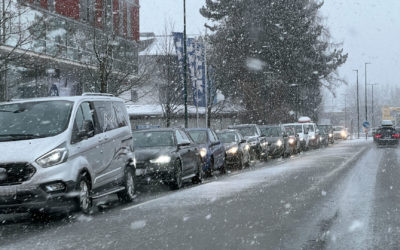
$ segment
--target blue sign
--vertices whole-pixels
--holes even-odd
[[[364,121],[366,122],[363,122],[363,127],[365,128],[369,128],[370,127],[370,123],[368,121]]]

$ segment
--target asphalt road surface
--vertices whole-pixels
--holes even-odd
[[[0,248],[5,249],[400,249],[400,163],[400,150],[395,148],[377,148],[370,142],[360,141],[345,141],[328,148],[311,151],[289,159],[281,159],[255,164],[251,168],[240,171],[234,171],[224,176],[219,175],[206,180],[202,185],[189,185],[178,191],[170,191],[162,185],[142,188],[138,197],[134,203],[123,205],[116,202],[107,202],[94,211],[90,216],[77,213],[67,217],[53,218],[46,221],[33,221],[26,215],[0,215]]]

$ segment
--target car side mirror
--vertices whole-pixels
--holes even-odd
[[[241,144],[248,142],[244,139],[243,138],[240,142],[240,144]]]
[[[305,131],[304,134],[308,135],[308,131]]]
[[[94,136],[94,125],[92,121],[90,120],[85,120],[83,123],[83,130],[81,131],[79,131],[78,136],[80,139],[86,139]]]
[[[265,134],[261,134],[260,137],[266,137],[266,135]]]
[[[288,134],[286,132],[282,132],[282,136],[284,137],[288,137]]]

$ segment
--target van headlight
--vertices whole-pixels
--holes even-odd
[[[207,154],[207,149],[205,148],[201,148],[199,152],[201,157],[204,158]]]
[[[37,159],[36,162],[39,165],[44,168],[50,167],[66,162],[68,158],[68,150],[65,148],[57,148],[45,154]]]
[[[235,146],[233,147],[228,150],[227,151],[228,154],[236,154],[238,150],[238,148],[239,147]]]
[[[150,163],[157,164],[166,164],[170,162],[171,161],[171,157],[170,156],[162,155],[163,156],[159,156],[158,158],[151,160],[150,159]]]

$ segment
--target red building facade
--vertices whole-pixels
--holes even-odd
[[[113,31],[120,36],[130,40],[139,41],[139,0],[25,0],[29,3],[50,12],[69,18],[96,26],[102,29],[103,7],[105,2],[108,1],[112,2],[112,10],[108,10],[113,16]]]

